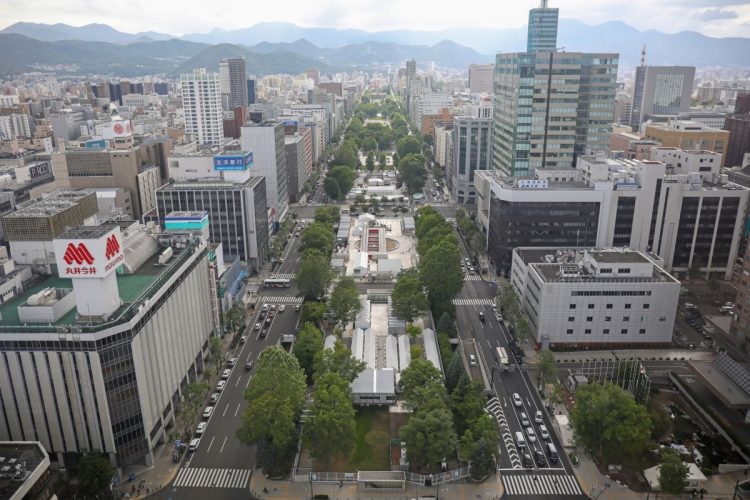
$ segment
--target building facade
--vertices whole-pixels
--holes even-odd
[[[671,120],[667,123],[655,123],[647,124],[644,128],[644,139],[660,142],[661,146],[678,148],[685,150],[709,150],[725,156],[729,138],[729,132],[725,130],[718,130],[697,122],[677,120]]]
[[[723,129],[729,133],[725,161],[725,165],[728,167],[742,166],[745,155],[750,152],[750,114],[737,114],[726,117]]]
[[[237,58],[230,58],[225,60],[227,68],[229,103],[230,110],[239,107],[246,107],[248,104],[248,91],[246,70],[246,66],[244,56]]]
[[[557,50],[557,36],[559,9],[548,7],[548,0],[541,0],[540,6],[529,11],[528,29],[527,36],[527,52],[535,52],[539,51],[548,52],[552,52]]]
[[[203,68],[199,68],[190,73],[181,75],[182,101],[185,118],[185,133],[190,134],[201,144],[219,144],[223,138],[222,104],[219,74],[208,72]]]
[[[689,111],[695,74],[695,67],[679,66],[638,66],[636,70],[635,76],[630,125],[635,130],[639,130],[640,126],[653,115],[676,115],[680,113]]]
[[[301,135],[286,135],[285,140],[287,163],[287,172],[289,201],[294,202],[298,201],[307,179],[305,141]]]
[[[458,116],[454,120],[452,135],[452,162],[451,167],[447,169],[447,183],[453,197],[459,204],[468,204],[472,205],[476,203],[476,195],[474,185],[474,171],[479,170],[489,170],[491,166],[492,142],[492,118],[475,118]]]
[[[254,167],[251,171],[251,175],[265,177],[266,200],[271,211],[270,217],[272,222],[281,222],[288,208],[289,197],[288,190],[286,147],[284,136],[284,124],[280,121],[269,121],[258,124],[248,124],[242,128],[240,142],[242,149],[253,152],[254,158]]]
[[[480,94],[479,93],[492,94],[494,87],[494,73],[495,69],[494,64],[470,64],[468,71],[468,79],[469,91],[472,93]]]

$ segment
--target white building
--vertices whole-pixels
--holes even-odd
[[[520,299],[538,343],[545,347],[624,346],[664,346],[671,344],[676,310],[681,286],[679,281],[666,272],[644,253],[626,249],[589,250],[521,247],[513,251],[511,282]]]
[[[470,64],[468,71],[468,75],[469,91],[472,93],[478,93],[493,94],[494,78],[495,64]]]
[[[266,194],[266,201],[271,211],[270,220],[274,222],[281,222],[288,208],[288,183],[286,149],[283,123],[279,121],[269,121],[260,124],[250,123],[241,128],[240,144],[243,150],[253,152],[253,166],[249,171],[251,176],[265,176]]]
[[[204,68],[197,68],[190,74],[181,74],[182,98],[185,120],[185,133],[193,135],[199,144],[219,144],[223,138],[223,118],[219,77],[218,73],[207,72]]]
[[[451,143],[452,147],[451,162],[446,169],[447,183],[453,197],[459,204],[475,205],[476,197],[474,182],[474,172],[478,170],[489,170],[492,166],[492,132],[493,122],[492,118],[476,118],[459,116],[454,119]]]
[[[435,125],[434,130],[434,154],[436,163],[442,167],[447,166],[447,160],[452,141],[452,129],[439,125]]]
[[[29,116],[25,114],[11,113],[13,114],[4,115],[0,116],[0,140],[9,140],[26,137],[31,137],[31,128],[29,118]]]

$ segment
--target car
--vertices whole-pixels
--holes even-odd
[[[220,380],[217,384],[217,385],[215,390],[218,392],[224,391],[223,390],[226,384],[226,381],[224,380]]]
[[[264,313],[268,311],[269,307],[269,305],[267,304],[263,304],[261,310]]]
[[[267,336],[268,330],[264,328],[260,333],[260,337],[263,338],[265,338]]]
[[[283,304],[279,305],[278,310],[279,312],[283,312],[285,310],[285,306],[286,305]]]
[[[240,343],[242,344],[246,343],[247,339],[247,337],[246,335],[242,335],[240,339]]]
[[[266,319],[265,321],[265,325],[267,326],[271,324],[273,320],[273,317],[269,315]]]
[[[276,314],[276,310],[272,309],[273,310],[270,310],[267,316],[269,318],[274,318]]]
[[[470,353],[469,358],[470,365],[476,365],[477,363],[475,355],[471,354]]]
[[[276,311],[277,307],[277,305],[276,304],[272,304],[270,307],[271,312],[272,311]]]
[[[533,468],[534,465],[531,456],[527,453],[523,453],[522,456],[523,466],[527,468]]]
[[[479,318],[481,322],[485,322],[485,317],[484,313],[480,311],[479,314]]]
[[[538,450],[534,450],[534,458],[536,463],[539,468],[544,467],[546,464],[544,455],[545,454]]]
[[[697,309],[697,308],[694,304],[686,302],[686,303],[683,304],[683,307],[687,310],[693,309]]]
[[[470,261],[468,257],[467,256],[464,260],[467,265],[471,264],[470,263]]]
[[[227,363],[230,368],[235,366],[238,360],[238,358],[234,357],[232,358],[230,358]]]
[[[296,304],[294,309],[296,310],[294,311],[298,311],[297,312],[301,310],[301,306],[298,304]]]
[[[523,401],[519,394],[517,393],[513,393],[512,398],[513,398],[513,402],[516,407],[520,407],[523,405]]]
[[[534,421],[538,424],[542,424],[543,422],[543,416],[541,410],[537,410],[535,413]]]
[[[257,322],[255,325],[255,330],[260,330],[262,326],[262,323],[261,322]]]
[[[245,369],[246,371],[250,371],[252,369],[253,365],[253,361],[248,361],[245,365]]]
[[[544,440],[548,440],[550,439],[550,435],[545,425],[540,425],[539,428],[539,433],[540,437]]]
[[[724,305],[719,308],[720,312],[726,314],[732,314],[734,311],[734,306],[730,306]]]
[[[723,306],[728,307],[734,308],[735,304],[734,302],[728,301],[724,303]]]
[[[188,451],[191,453],[195,452],[198,447],[200,442],[200,438],[195,438],[190,441],[188,448]]]
[[[527,427],[526,430],[527,438],[529,442],[536,442],[536,435],[534,430],[533,427]]]
[[[210,418],[211,414],[212,415],[214,408],[213,406],[209,406],[207,407],[206,407],[203,414],[203,418]]]
[[[525,412],[521,412],[519,416],[521,423],[524,427],[528,427],[532,424],[531,423],[526,413]]]
[[[196,435],[202,435],[204,432],[207,426],[207,423],[205,422],[200,422],[197,427],[196,431],[195,432]]]
[[[220,393],[216,392],[212,394],[209,400],[211,404],[214,404],[218,402],[220,395]]]
[[[221,377],[223,379],[228,379],[231,373],[231,371],[230,369],[227,369],[223,370]]]

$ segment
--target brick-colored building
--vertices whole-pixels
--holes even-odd
[[[707,150],[722,154],[722,163],[723,167],[729,139],[729,131],[716,129],[697,122],[678,120],[671,120],[667,123],[647,124],[644,131],[644,139],[657,141],[664,147],[673,147],[685,150]]]

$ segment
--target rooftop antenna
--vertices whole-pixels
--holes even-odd
[[[642,67],[646,66],[646,48],[645,43],[642,47],[641,54],[641,65]]]

